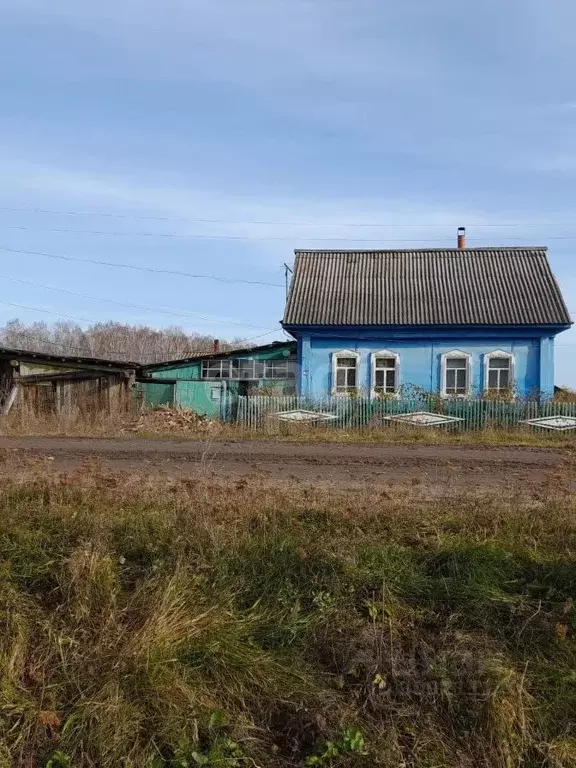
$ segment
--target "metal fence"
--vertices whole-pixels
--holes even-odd
[[[239,398],[234,417],[237,423],[250,429],[274,432],[289,424],[305,424],[309,427],[360,429],[384,429],[401,425],[435,427],[457,431],[495,428],[509,429],[521,426],[524,422],[535,419],[552,419],[543,427],[562,429],[576,428],[576,402],[499,401],[478,399],[470,400],[447,400],[435,397],[414,399],[363,399],[334,397],[321,401],[312,401],[296,396],[255,396]]]

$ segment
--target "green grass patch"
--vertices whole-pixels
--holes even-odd
[[[372,495],[331,494],[307,491],[201,489],[184,484],[129,493],[96,479],[73,486],[53,480],[5,484],[0,490],[0,765],[51,768],[165,768],[258,766],[262,768],[404,766],[413,768],[512,767],[565,768],[576,767],[576,509],[571,496],[529,507],[499,500],[417,502]]]

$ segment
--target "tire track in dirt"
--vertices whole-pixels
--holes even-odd
[[[0,450],[7,459],[0,472],[7,474],[18,461],[44,461],[53,471],[73,471],[87,462],[97,462],[110,471],[142,471],[165,476],[207,476],[214,482],[232,482],[247,476],[266,485],[309,484],[345,489],[408,484],[455,489],[513,493],[519,489],[528,490],[549,482],[563,483],[569,490],[575,490],[574,459],[569,453],[554,449],[447,445],[309,444],[266,441],[172,440],[132,438],[0,438]]]

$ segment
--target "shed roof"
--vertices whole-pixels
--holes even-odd
[[[223,359],[235,357],[284,349],[295,349],[296,345],[294,341],[288,341],[284,342],[276,341],[265,345],[261,345],[215,353],[204,353],[181,359],[149,364],[142,366],[145,371],[158,369],[175,367],[202,360],[215,359]]]
[[[492,248],[353,251],[296,251],[294,273],[283,322],[285,326],[310,325],[410,326],[475,325],[571,325],[571,319],[549,264],[546,247],[499,247]]]
[[[83,367],[100,368],[104,370],[112,369],[133,370],[140,368],[140,364],[132,362],[112,360],[108,359],[54,354],[11,348],[2,346],[0,349],[0,359],[13,359],[28,362],[33,362],[53,364],[79,368]]]

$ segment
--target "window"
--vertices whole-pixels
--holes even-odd
[[[337,392],[348,392],[356,389],[357,383],[357,362],[355,357],[349,358],[340,357],[337,361],[336,372],[336,388]]]
[[[442,356],[442,395],[449,397],[464,397],[470,395],[470,372],[471,360],[470,355],[456,350]]]
[[[490,391],[495,392],[510,392],[513,386],[513,356],[509,353],[499,350],[486,355],[485,372],[485,388]]]
[[[230,368],[228,360],[208,360],[202,362],[202,378],[214,379],[225,378],[230,378]]]
[[[385,350],[372,355],[372,392],[377,395],[388,394],[397,394],[399,383],[399,359],[397,354]]]
[[[249,380],[255,378],[254,364],[254,360],[240,360],[237,374],[237,378],[244,380]]]
[[[445,392],[449,395],[466,395],[468,388],[468,374],[467,367],[468,363],[467,358],[451,358],[446,361],[446,383]]]
[[[358,390],[358,367],[359,357],[358,353],[352,352],[345,351],[333,354],[333,392],[337,394],[349,394]]]
[[[285,358],[280,360],[276,360],[266,361],[266,365],[264,378],[269,379],[286,379],[295,377],[294,366],[292,362]]]
[[[202,362],[202,378],[211,379],[218,379],[222,378],[226,379],[235,378],[234,374],[235,370],[230,359],[225,359],[221,360],[206,360]]]
[[[286,359],[266,361],[253,360],[242,358],[228,358],[220,360],[206,360],[202,362],[202,378],[209,379],[231,379],[250,380],[295,378],[294,364]]]

